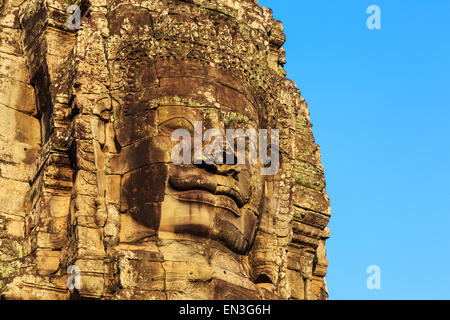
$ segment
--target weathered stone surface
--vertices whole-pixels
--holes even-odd
[[[3,212],[14,215],[25,216],[26,193],[29,187],[28,183],[16,181],[12,184],[10,179],[0,178],[0,190],[3,190],[0,194],[0,199],[1,207],[0,212]]]
[[[54,273],[58,270],[60,262],[60,252],[46,249],[38,249],[36,252],[36,258],[37,270],[38,274],[43,276],[48,275]]]
[[[82,8],[82,29],[70,30],[67,24],[69,2],[64,0],[0,1],[0,299],[67,299],[71,298],[124,299],[328,299],[325,278],[328,264],[325,243],[329,236],[330,207],[319,148],[315,143],[307,105],[293,82],[286,79],[283,28],[281,22],[274,20],[271,11],[250,0],[135,1],[131,0],[70,1]],[[277,129],[279,133],[279,152],[282,160],[275,175],[264,176],[260,169],[272,163],[210,164],[203,154],[201,164],[174,164],[171,152],[178,142],[170,139],[175,130],[182,129],[192,135],[200,130],[194,123],[202,120],[201,131],[215,129],[223,135],[227,129]],[[76,287],[67,286],[69,279]]]
[[[138,141],[131,145],[122,149],[122,152],[118,155],[113,155],[109,163],[109,173],[124,175],[149,164],[171,163],[171,151],[172,143],[169,137],[161,136],[156,136],[148,139]]]
[[[23,163],[27,165],[32,164],[37,155],[40,139],[40,130],[39,121],[36,119],[23,113],[4,106],[0,105],[0,111],[2,115],[0,119],[0,156],[3,163],[7,162],[10,164],[19,164]]]

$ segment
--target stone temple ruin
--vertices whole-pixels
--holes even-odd
[[[273,18],[271,10],[258,5],[256,0],[0,0],[0,298],[9,299],[328,299],[325,279],[327,264],[325,242],[329,235],[330,207],[318,148],[313,137],[307,104],[293,82],[286,78],[283,26]],[[201,121],[206,128],[278,129],[279,133],[280,168],[275,175],[264,176],[258,171],[262,165],[175,165],[170,157],[174,143],[170,134],[177,128],[192,129],[193,121]],[[67,9],[76,4],[81,21],[78,28],[72,11]]]

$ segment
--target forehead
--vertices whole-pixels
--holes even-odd
[[[246,80],[240,77],[236,71],[221,69],[196,60],[185,59],[181,60],[168,59],[140,60],[131,59],[122,63],[129,64],[124,86],[126,93],[123,116],[131,116],[149,109],[158,110],[158,115],[164,118],[160,120],[167,120],[167,117],[183,116],[197,120],[201,120],[210,109],[210,115],[214,115],[214,109],[223,114],[238,114],[244,116],[252,122],[259,123],[260,110],[253,96],[251,88],[247,84]]]

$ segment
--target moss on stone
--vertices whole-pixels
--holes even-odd
[[[0,264],[0,278],[2,279],[6,279],[17,275],[20,274],[20,262],[16,261],[11,261],[13,262],[4,262]]]

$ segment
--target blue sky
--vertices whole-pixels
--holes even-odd
[[[282,21],[285,27],[288,77],[296,82],[309,105],[316,139],[322,150],[322,156],[332,208],[331,237],[327,244],[329,267],[327,278],[331,299],[450,299],[450,186],[450,0],[337,1],[333,0],[302,1],[298,0],[260,0],[259,4],[273,9],[275,18]],[[381,10],[381,30],[369,30],[365,24],[369,14],[365,13],[369,5],[378,5]],[[381,268],[381,290],[368,290],[366,268],[375,264]]]

